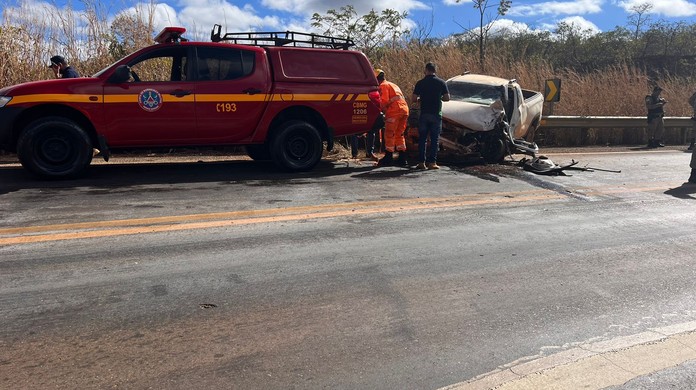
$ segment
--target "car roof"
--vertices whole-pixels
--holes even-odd
[[[503,86],[509,84],[510,80],[498,77],[478,74],[465,74],[463,75],[455,76],[447,80],[449,82],[465,82],[479,84],[494,85],[498,85]]]

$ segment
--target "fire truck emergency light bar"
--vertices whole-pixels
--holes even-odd
[[[165,27],[155,38],[155,42],[160,43],[169,43],[176,42],[187,41],[187,39],[181,36],[187,31],[184,27]]]

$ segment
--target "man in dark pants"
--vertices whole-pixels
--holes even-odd
[[[57,55],[50,58],[50,63],[49,67],[54,71],[56,78],[76,78],[80,77],[77,71],[68,64],[64,57]]]
[[[420,115],[418,128],[419,136],[419,143],[418,147],[419,157],[418,169],[440,169],[436,162],[439,143],[439,138],[442,127],[442,101],[449,101],[450,97],[446,82],[435,75],[436,71],[436,66],[430,62],[425,65],[425,77],[417,82],[415,86],[412,98],[412,103],[420,102]],[[429,145],[425,144],[429,139]]]
[[[374,161],[378,161],[379,157],[375,153],[375,142],[380,132],[384,126],[384,118],[381,112],[379,117],[375,123],[372,129],[365,133],[364,137],[366,141],[366,158]],[[351,150],[353,158],[358,158],[359,142],[359,137],[362,137],[354,134],[351,138]]]

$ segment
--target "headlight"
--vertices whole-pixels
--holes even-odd
[[[0,96],[0,108],[4,107],[4,106],[12,100],[12,97],[8,96]]]

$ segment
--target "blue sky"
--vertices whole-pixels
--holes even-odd
[[[126,2],[121,5],[107,0],[100,2],[108,7],[107,12],[112,16],[120,12],[133,12],[137,9],[144,10],[154,10],[156,28],[171,25],[183,26],[199,37],[206,37],[214,23],[222,24],[227,31],[282,31],[286,30],[309,31],[311,15],[315,12],[324,13],[329,9],[337,9],[347,4],[352,4],[361,15],[373,9],[377,11],[387,8],[408,12],[407,28],[432,22],[431,37],[442,37],[478,26],[478,10],[474,10],[472,0],[462,0],[458,3],[454,0],[354,0],[350,2],[335,0],[270,0],[250,1],[228,0],[155,0],[151,3]],[[696,23],[696,0],[557,0],[553,1],[537,0],[513,0],[510,12],[496,22],[496,26],[517,29],[552,30],[559,22],[564,21],[592,31],[607,31],[619,26],[626,26],[631,7],[646,3],[650,5],[648,16],[651,23],[656,21]],[[59,13],[66,0],[43,2],[39,0],[11,0],[2,9],[6,11],[19,7],[26,9],[58,8],[55,12]],[[79,10],[81,2],[72,0],[73,9]],[[489,0],[493,5],[496,0]]]

